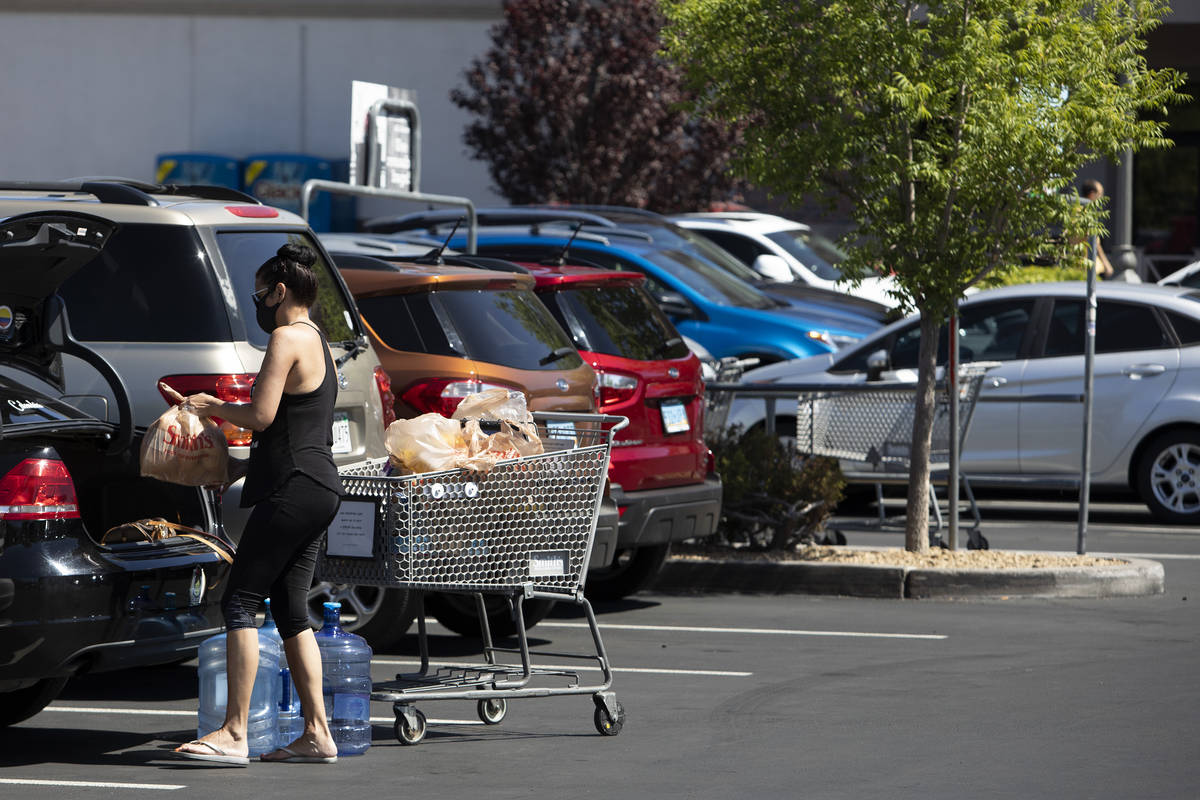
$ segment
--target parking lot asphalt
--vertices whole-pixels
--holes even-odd
[[[620,736],[600,737],[593,727],[590,697],[555,697],[512,702],[503,724],[484,727],[468,701],[429,702],[430,734],[418,747],[403,747],[392,737],[392,711],[387,703],[373,703],[374,743],[365,755],[328,766],[254,764],[239,771],[172,761],[166,749],[195,735],[196,663],[77,678],[47,711],[0,734],[0,795],[6,798],[193,797],[213,798],[432,795],[447,797],[612,796],[726,798],[1174,798],[1195,797],[1200,774],[1195,752],[1195,709],[1200,707],[1196,603],[1200,596],[1200,531],[1158,526],[1118,504],[1098,511],[1089,533],[1092,552],[1135,554],[1164,564],[1165,593],[1144,597],[947,601],[760,594],[644,595],[596,609],[615,674],[613,688],[629,715]],[[992,547],[1071,551],[1075,527],[1057,508],[1022,510],[984,510]],[[561,606],[530,633],[536,647],[556,652],[584,650],[589,634],[576,608]],[[436,660],[477,661],[477,644],[433,626],[431,644]],[[415,668],[415,639],[411,635],[392,652],[375,654],[375,680]],[[855,544],[895,544],[894,533],[847,534]],[[557,663],[557,656],[535,656],[535,663]]]

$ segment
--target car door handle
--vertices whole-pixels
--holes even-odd
[[[987,380],[989,384],[992,388],[998,388],[1008,383],[1008,379],[1004,377],[994,377]]]
[[[1122,370],[1123,374],[1133,380],[1138,380],[1144,377],[1150,377],[1164,373],[1166,370],[1165,366],[1158,364],[1139,364],[1129,366]]]

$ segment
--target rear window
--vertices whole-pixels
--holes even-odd
[[[1166,312],[1171,325],[1179,339],[1181,345],[1186,346],[1200,344],[1200,320],[1174,312]]]
[[[142,224],[121,224],[100,253],[61,286],[59,292],[65,301],[72,332],[82,341],[177,342],[230,341],[232,337],[227,312],[205,250],[192,227]]]
[[[496,291],[464,290],[368,298],[359,301],[358,306],[367,322],[387,346],[397,350],[463,357],[514,369],[533,370],[563,370],[578,368],[583,362],[570,339],[551,314],[531,292],[516,290]]]
[[[217,235],[218,246],[233,283],[233,292],[246,324],[247,340],[254,344],[265,348],[270,337],[255,323],[256,313],[252,297],[255,273],[266,260],[274,256],[282,244],[289,243],[311,247],[317,254],[317,260],[313,267],[318,278],[318,296],[310,314],[332,343],[350,341],[357,337],[352,308],[334,275],[309,234],[293,231],[223,231]]]
[[[642,287],[634,285],[606,287],[592,287],[545,292],[540,295],[563,328],[567,330],[580,350],[646,361],[681,358],[688,354],[688,348],[673,326]]]

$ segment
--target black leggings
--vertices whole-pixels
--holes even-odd
[[[255,616],[262,606],[264,598],[270,596],[272,615],[283,639],[292,638],[308,628],[307,595],[311,586],[322,536],[335,516],[341,501],[339,495],[303,474],[297,473],[272,495],[254,507],[240,541],[222,601],[222,609],[227,630],[255,627]]]

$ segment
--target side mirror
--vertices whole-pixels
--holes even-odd
[[[681,295],[675,292],[663,292],[656,298],[659,306],[666,315],[673,318],[692,318],[696,316],[695,308]]]
[[[888,352],[882,349],[870,354],[867,358],[867,381],[879,381],[882,377],[882,373],[890,368],[890,360]]]
[[[755,258],[752,268],[761,275],[772,280],[782,282],[794,282],[796,277],[787,261],[780,256],[771,254],[761,254]]]

